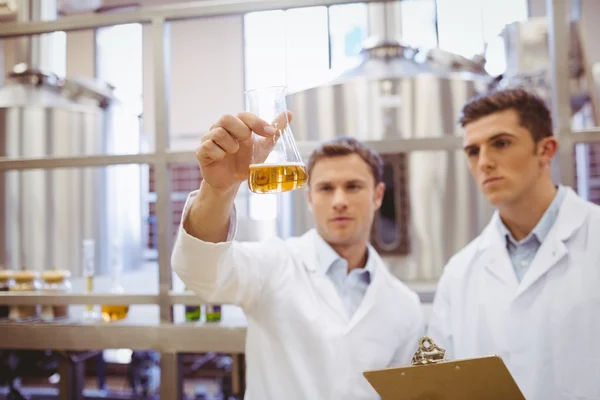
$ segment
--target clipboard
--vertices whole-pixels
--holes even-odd
[[[525,398],[502,360],[499,356],[493,356],[453,361],[446,361],[445,356],[445,350],[441,349],[429,337],[421,337],[419,349],[415,354],[411,366],[368,371],[362,373],[383,400],[525,400]]]

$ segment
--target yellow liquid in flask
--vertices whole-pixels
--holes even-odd
[[[290,163],[286,164],[256,164],[250,165],[249,176],[248,181],[250,190],[255,193],[277,193],[289,191],[305,186],[308,180],[308,175],[305,166],[299,163]]]

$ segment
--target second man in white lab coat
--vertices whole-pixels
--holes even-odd
[[[382,180],[382,161],[378,155],[354,139],[340,139],[325,144],[313,154],[309,163],[309,201],[317,227],[300,237],[283,240],[277,238],[260,242],[239,242],[235,240],[236,224],[234,201],[238,188],[247,178],[252,147],[251,132],[267,137],[273,135],[274,129],[251,113],[222,117],[203,139],[197,155],[204,179],[199,190],[190,194],[185,206],[181,225],[172,255],[172,266],[184,283],[206,302],[237,304],[243,308],[248,319],[246,351],[247,369],[247,400],[340,400],[379,399],[362,374],[366,370],[409,364],[425,328],[418,296],[389,272],[377,253],[369,244],[369,235],[376,210],[380,207],[384,192]]]
[[[494,93],[471,100],[464,108],[461,122],[465,129],[464,146],[470,169],[482,192],[498,208],[491,221],[479,237],[451,259],[445,268],[437,290],[428,333],[437,344],[446,349],[450,358],[457,359],[496,355],[502,358],[527,400],[600,400],[600,259],[600,207],[582,199],[570,188],[553,183],[549,166],[557,150],[557,140],[553,137],[551,113],[542,100],[524,90],[511,89]]]

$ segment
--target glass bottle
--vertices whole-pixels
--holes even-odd
[[[70,271],[62,270],[52,270],[50,271],[46,271],[42,273],[42,279],[44,283],[42,288],[43,292],[66,294],[70,293],[72,286],[70,280]],[[41,319],[47,322],[63,320],[69,318],[69,305],[42,305]]]
[[[185,305],[185,319],[188,321],[199,321],[201,317],[201,309],[200,305]],[[184,290],[187,292],[192,292],[186,287]]]
[[[37,292],[40,288],[39,282],[37,281],[38,275],[37,273],[30,271],[16,271],[14,275],[15,284],[10,289],[11,292]],[[25,322],[35,320],[39,318],[39,305],[14,305],[10,307],[9,318],[12,320]]]
[[[205,307],[205,313],[206,321],[209,322],[217,322],[221,321],[221,305],[217,304],[206,304]]]
[[[0,292],[10,291],[10,288],[14,285],[13,274],[12,270],[8,270],[0,269]],[[6,319],[9,317],[10,307],[7,305],[0,305],[0,320]]]
[[[116,245],[113,245],[113,260],[111,271],[111,281],[110,292],[111,294],[120,295],[124,294],[124,289],[121,283],[121,277],[122,265],[121,260],[120,247]],[[111,304],[109,305],[102,305],[101,310],[102,320],[106,322],[119,321],[124,319],[127,317],[129,309],[129,305],[117,305]]]
[[[82,243],[82,273],[86,281],[86,294],[92,295],[94,289],[95,263],[95,241],[92,239],[84,239]],[[100,314],[95,309],[95,305],[91,304],[85,305],[85,310],[83,314],[83,319],[90,322],[95,322],[100,320]]]

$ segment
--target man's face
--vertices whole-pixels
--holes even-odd
[[[518,114],[513,110],[507,110],[483,117],[465,126],[464,146],[471,172],[481,190],[491,203],[497,206],[514,204],[529,195],[541,178],[547,175],[551,160],[556,150],[557,144],[555,139],[551,137],[545,138],[535,143],[529,130],[520,125]]]
[[[320,235],[329,243],[334,246],[348,246],[368,239],[375,213],[380,206],[384,195],[385,186],[382,182],[376,185],[370,166],[357,154],[324,158],[316,162],[310,174],[309,203],[315,218],[316,228]]]

